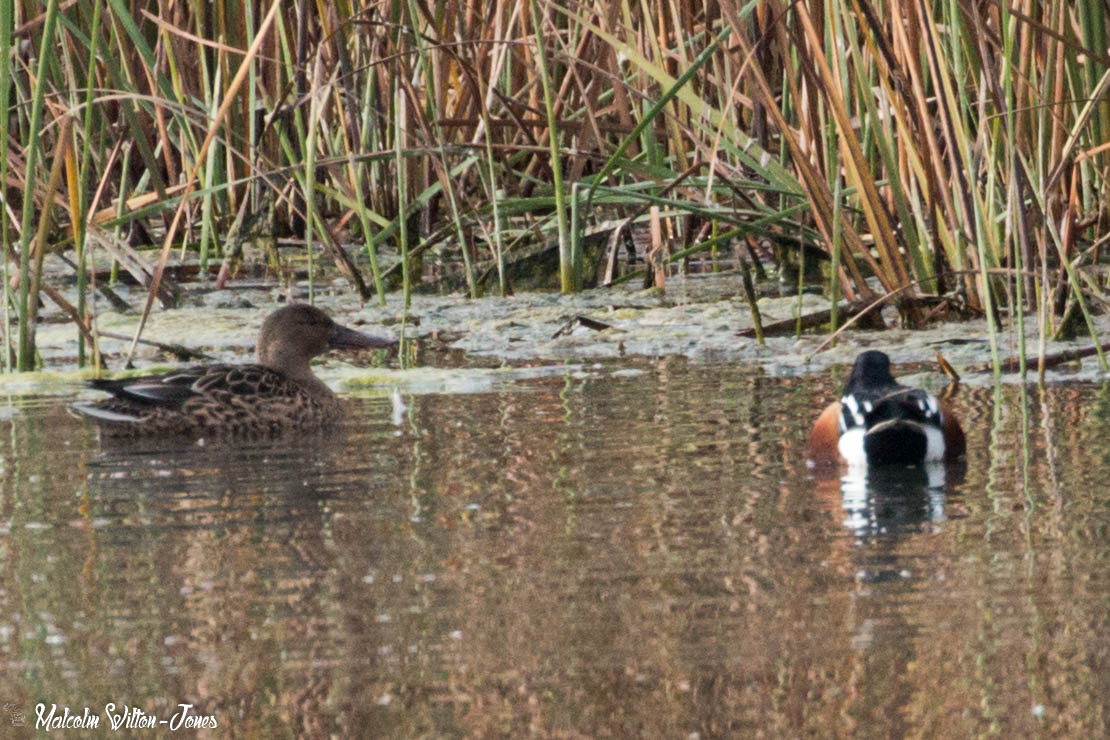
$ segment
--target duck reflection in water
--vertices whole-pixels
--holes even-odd
[[[939,523],[947,520],[947,501],[949,493],[963,480],[966,466],[959,464],[932,463],[921,466],[884,466],[865,469],[851,468],[839,478],[829,478],[817,484],[834,500],[839,492],[840,507],[844,516],[843,523],[857,535],[886,535],[921,529],[922,525]]]
[[[945,520],[945,496],[952,476],[960,473],[966,445],[962,427],[946,400],[897,382],[891,374],[889,356],[872,349],[858,355],[841,398],[829,404],[814,423],[807,448],[809,464],[819,471],[846,469],[839,486],[841,505],[847,516],[844,523],[859,534],[878,534]],[[831,485],[829,481],[819,481],[819,489]]]

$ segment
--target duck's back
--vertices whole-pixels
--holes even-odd
[[[841,400],[840,435],[838,446],[841,456],[851,463],[860,464],[877,463],[911,465],[942,459],[946,452],[940,406],[936,398],[923,390],[910,388],[900,384],[889,385],[847,393]]]
[[[308,383],[292,379],[272,369],[259,364],[198,366],[167,374],[120,380],[93,380],[92,387],[111,393],[113,397],[100,401],[73,405],[76,410],[96,421],[107,436],[130,437],[151,434],[193,436],[207,435],[262,436],[321,427],[334,421],[342,414],[339,399],[322,383],[312,377]]]

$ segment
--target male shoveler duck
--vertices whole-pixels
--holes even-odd
[[[842,398],[826,407],[814,424],[808,446],[808,458],[817,464],[843,460],[852,465],[914,465],[957,458],[965,452],[965,437],[957,419],[944,403],[928,392],[899,384],[891,375],[889,357],[883,352],[872,350],[861,353],[856,359]]]
[[[306,304],[290,304],[270,314],[263,323],[257,342],[257,364],[220,364],[191,367],[167,374],[117,380],[91,380],[89,386],[113,394],[111,399],[73,404],[72,409],[94,420],[107,436],[132,437],[146,435],[202,436],[207,435],[260,436],[325,427],[339,419],[342,413],[341,401],[312,371],[308,361],[330,349],[384,348],[396,343],[392,340],[371,336],[337,324],[325,312]]]

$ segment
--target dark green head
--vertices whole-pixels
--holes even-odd
[[[884,353],[877,350],[869,350],[858,355],[854,363],[844,394],[849,395],[854,393],[896,385],[896,381],[892,376],[890,370],[890,358]]]

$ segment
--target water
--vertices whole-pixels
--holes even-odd
[[[932,736],[1004,735],[1105,736],[1110,692],[1110,493],[1106,487],[1110,399],[1101,387],[1072,385],[1040,391],[963,389],[956,400],[968,431],[968,463],[948,469],[942,488],[908,475],[865,484],[811,471],[801,457],[812,416],[837,392],[841,377],[769,378],[752,369],[698,364],[674,358],[597,366],[462,395],[404,395],[405,410],[396,415],[389,398],[359,399],[341,434],[268,444],[104,445],[56,399],[18,399],[0,425],[0,701],[33,725],[37,702],[102,715],[109,702],[168,719],[182,702],[219,725],[199,736],[521,737]]]

